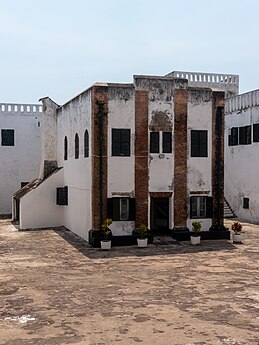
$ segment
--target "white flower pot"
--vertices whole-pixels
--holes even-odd
[[[111,240],[102,240],[100,241],[101,243],[101,249],[104,250],[110,250],[111,248]]]
[[[241,243],[242,241],[242,234],[233,234],[233,243]]]
[[[196,245],[200,244],[200,242],[201,236],[191,236],[191,243],[192,245]]]
[[[137,238],[138,247],[147,247],[148,239],[147,238],[141,239],[142,238]]]

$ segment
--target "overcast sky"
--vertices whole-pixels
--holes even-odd
[[[244,92],[259,88],[259,1],[255,0],[158,0],[72,0],[0,0],[0,49],[1,53],[0,76],[0,102],[37,103],[39,98],[49,96],[60,105],[97,81],[112,82],[132,82],[132,74],[163,75],[175,70],[222,73],[234,73],[240,75],[240,91]]]

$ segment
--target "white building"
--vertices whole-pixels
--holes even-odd
[[[0,163],[0,215],[12,214],[12,194],[33,179],[38,176],[40,163],[41,139],[41,126],[42,106],[35,104],[20,104],[0,103]]]
[[[258,182],[259,168],[259,162],[258,158],[259,152],[259,90],[255,90],[250,92],[235,96],[226,100],[225,113],[225,196],[231,207],[239,218],[251,222],[259,222],[259,186]]]
[[[143,222],[156,232],[190,229],[193,219],[202,221],[202,231],[223,227],[224,179],[224,106],[225,92],[232,95],[238,93],[238,76],[179,72],[174,72],[164,76],[134,76],[134,84],[96,84],[60,107],[49,98],[43,98],[42,143],[42,158],[39,178],[15,194],[14,201],[14,218],[19,219],[21,229],[64,225],[72,231],[88,241],[89,230],[99,228],[104,219],[108,217],[113,219],[112,230],[114,235],[128,235]]]

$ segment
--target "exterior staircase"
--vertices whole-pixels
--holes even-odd
[[[229,219],[233,218],[237,218],[237,216],[229,204],[225,197],[224,198],[224,218],[228,218]]]

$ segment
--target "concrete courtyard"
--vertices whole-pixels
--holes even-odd
[[[225,240],[213,241],[203,241],[200,246],[191,246],[189,242],[184,242],[167,245],[155,244],[143,249],[135,247],[117,247],[108,252],[103,252],[99,249],[94,249],[65,229],[55,229],[20,232],[7,220],[0,220],[0,345],[59,345],[63,344],[88,345],[124,344],[197,345],[259,345],[259,286],[258,281],[259,225],[244,224],[244,244],[237,245]]]

